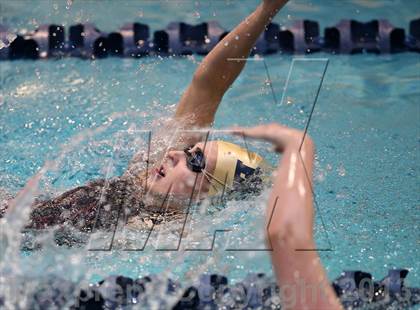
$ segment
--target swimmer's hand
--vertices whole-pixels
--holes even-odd
[[[275,123],[261,125],[249,128],[235,127],[231,128],[233,134],[252,138],[265,140],[272,143],[274,146],[276,151],[281,153],[288,149],[294,149],[298,150],[301,146],[304,135],[304,132],[296,129],[291,128]],[[312,141],[309,135],[305,135],[303,146],[304,145],[312,144]]]
[[[263,0],[263,6],[268,9],[277,11],[281,9],[288,1],[289,0]]]

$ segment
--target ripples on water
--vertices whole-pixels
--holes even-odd
[[[177,101],[188,82],[200,57],[193,56],[182,59],[107,59],[89,62],[76,59],[31,62],[30,61],[1,62],[0,129],[0,201],[10,198],[26,187],[7,223],[2,220],[1,269],[6,275],[34,275],[34,281],[25,281],[27,290],[36,287],[39,278],[46,275],[55,275],[76,281],[96,281],[111,274],[123,274],[134,278],[152,273],[160,273],[190,284],[199,273],[207,271],[227,274],[233,281],[243,278],[248,271],[272,273],[268,255],[261,251],[250,252],[224,251],[225,243],[245,247],[263,244],[262,227],[267,191],[260,196],[229,203],[219,211],[206,214],[195,213],[197,230],[186,245],[208,247],[215,229],[231,228],[233,232],[219,236],[212,251],[155,251],[152,246],[137,252],[123,251],[124,247],[139,246],[146,233],[127,228],[116,236],[116,247],[111,251],[90,251],[83,245],[71,248],[57,246],[52,231],[37,235],[36,240],[42,247],[33,251],[21,251],[21,245],[32,245],[35,239],[18,233],[28,215],[29,205],[36,195],[52,196],[96,178],[121,175],[134,154],[146,145],[146,133],[137,130],[163,128],[162,124],[173,112]],[[419,287],[418,216],[419,125],[419,55],[407,53],[388,56],[364,55],[350,56],[312,55],[308,57],[329,57],[330,64],[309,131],[317,145],[315,184],[318,206],[315,222],[315,234],[318,248],[332,247],[333,251],[320,253],[331,279],[345,269],[361,269],[379,276],[393,266],[410,268],[409,282]],[[216,116],[216,128],[230,127],[235,124],[247,126],[274,121],[301,128],[305,126],[319,78],[320,67],[312,62],[294,70],[283,104],[274,104],[262,62],[251,62],[224,99]],[[291,61],[289,56],[274,55],[266,58],[277,98],[282,98],[282,91]],[[163,239],[173,247],[179,234],[179,222],[167,225]],[[263,143],[256,142],[251,145],[275,164],[278,158],[270,154],[270,147]],[[1,282],[1,286],[11,289],[24,284]],[[165,24],[162,17],[154,22],[156,27]],[[229,3],[227,14],[238,7]],[[312,8],[298,7],[297,11],[306,12]],[[27,25],[23,17],[15,25]],[[205,9],[200,18],[208,20]],[[156,238],[151,236],[151,245],[156,245]],[[404,14],[404,22],[410,18],[410,14]],[[118,25],[107,25],[112,30]],[[77,21],[71,15],[69,21]]]
[[[229,227],[237,232],[230,237],[221,235],[213,252],[184,251],[156,252],[151,246],[140,252],[123,251],[123,247],[143,244],[145,233],[128,230],[116,237],[116,248],[111,251],[93,252],[83,247],[56,247],[53,233],[42,234],[37,237],[43,248],[33,251],[20,252],[18,227],[22,227],[30,203],[37,194],[50,196],[100,177],[121,175],[134,154],[146,146],[147,133],[136,131],[147,128],[161,128],[162,121],[174,111],[174,101],[188,82],[195,66],[191,59],[154,59],[128,60],[108,59],[91,63],[73,59],[68,59],[56,62],[9,62],[2,64],[3,103],[0,107],[1,147],[0,185],[3,196],[16,195],[35,174],[34,183],[39,185],[38,191],[26,194],[19,203],[6,231],[9,247],[3,259],[3,270],[19,274],[57,274],[73,280],[95,281],[110,274],[122,274],[133,277],[154,273],[168,272],[171,277],[192,281],[197,274],[207,271],[227,274],[234,280],[242,278],[249,271],[272,272],[266,252],[236,252],[222,250],[229,241],[246,247],[247,242],[261,247],[266,194],[243,201],[233,201],[220,211],[198,217],[196,239],[202,242],[200,246],[207,247],[214,230]],[[381,57],[368,55],[330,57],[330,66],[309,131],[317,144],[317,157],[315,177],[318,207],[315,229],[318,248],[332,247],[334,251],[321,254],[331,277],[335,277],[344,269],[363,269],[381,275],[385,269],[395,266],[408,267],[411,271],[409,281],[418,282],[416,235],[418,224],[415,207],[419,200],[416,177],[418,169],[418,90],[415,86],[419,67],[416,55],[407,54]],[[216,127],[221,128],[234,124],[247,125],[276,121],[300,128],[304,127],[319,77],[315,63],[296,68],[282,105],[274,105],[263,67],[257,61],[248,65],[244,73],[224,99],[217,116]],[[272,56],[267,59],[275,90],[279,99],[291,58]],[[266,156],[274,164],[277,159],[270,154],[268,145],[256,141],[250,146]],[[175,223],[166,228],[174,235],[162,239],[174,246],[179,226]],[[5,257],[15,257],[12,263]],[[384,72],[393,72],[385,78]]]

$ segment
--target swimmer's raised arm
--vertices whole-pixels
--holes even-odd
[[[264,0],[256,9],[256,10],[243,21],[220,41],[204,59],[199,66],[194,75],[191,83],[182,97],[176,111],[176,119],[183,121],[188,126],[208,127],[213,123],[215,114],[219,104],[224,94],[239,74],[245,65],[245,61],[232,59],[246,59],[260,34],[264,31],[265,27],[288,0]]]
[[[303,132],[276,124],[270,124],[247,129],[235,129],[237,133],[250,137],[266,140],[274,144],[277,151],[283,154],[275,175],[274,185],[270,197],[266,216],[269,224],[268,235],[273,251],[271,252],[273,265],[284,303],[283,306],[288,309],[342,309],[330,284],[317,252],[313,250],[316,246],[313,237],[313,214],[312,176],[314,153],[314,144],[307,135],[302,144]]]

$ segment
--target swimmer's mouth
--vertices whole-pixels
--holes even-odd
[[[158,175],[162,177],[165,177],[165,171],[163,166],[162,164],[159,168],[155,168],[155,173]]]

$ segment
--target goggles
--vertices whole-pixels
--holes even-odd
[[[208,180],[212,187],[216,187],[215,186],[212,181],[219,183],[219,187],[221,184],[221,186],[226,187],[226,183],[219,180],[205,170],[206,161],[205,160],[204,152],[199,148],[197,148],[193,151],[190,150],[192,150],[192,146],[191,146],[184,149],[184,152],[186,156],[186,163],[188,168],[192,171],[196,173],[203,173],[206,179]]]
[[[186,160],[187,166],[190,170],[194,172],[199,173],[203,171],[205,167],[205,158],[204,154],[202,150],[198,148],[192,152],[191,151],[192,147],[191,146],[184,149],[184,153],[186,154]]]

